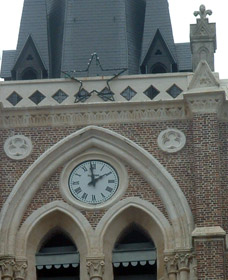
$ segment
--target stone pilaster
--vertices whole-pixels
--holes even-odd
[[[201,93],[192,93],[184,96],[192,115],[192,132],[193,138],[194,158],[193,167],[195,171],[195,187],[196,209],[196,224],[198,227],[211,226],[222,226],[222,208],[223,204],[220,177],[220,158],[219,135],[219,120],[218,116],[224,102],[224,92],[220,91],[214,92],[204,92],[201,89]]]
[[[26,280],[27,270],[27,261],[25,260],[15,260],[15,258],[10,256],[4,256],[0,258],[1,279],[2,280]]]
[[[221,227],[217,226],[213,227],[199,227],[195,229],[192,233],[197,262],[197,275],[198,279],[211,279],[222,280],[227,279],[225,275],[226,275],[225,268],[225,237],[226,233]],[[205,266],[205,259],[208,262]]]
[[[103,278],[105,264],[104,259],[104,257],[88,257],[87,260],[87,270],[90,278],[88,279],[93,280],[102,280]]]

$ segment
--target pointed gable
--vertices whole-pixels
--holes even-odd
[[[46,0],[25,0],[24,3],[23,11],[21,20],[20,29],[17,46],[16,52],[15,61],[16,62],[24,47],[29,36],[31,36],[36,46],[38,52],[44,64],[45,69],[49,72],[49,53],[48,34],[47,13],[46,4]]]
[[[141,62],[142,64],[150,48],[156,34],[157,30],[159,30],[174,60],[176,61],[176,51],[173,36],[171,23],[168,4],[167,0],[147,0],[146,7],[146,11],[143,36],[143,41],[141,58]]]

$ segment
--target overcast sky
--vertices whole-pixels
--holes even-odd
[[[228,71],[226,71],[226,66],[228,63],[228,34],[227,30],[228,26],[228,0],[168,0],[169,2],[172,23],[173,27],[174,39],[176,43],[181,42],[189,42],[189,25],[196,22],[193,12],[199,9],[200,4],[204,4],[207,9],[211,9],[214,13],[209,18],[209,22],[216,22],[217,28],[217,51],[215,57],[215,71],[220,73],[220,78],[228,78]],[[0,9],[0,25],[1,29],[0,38],[0,53],[4,50],[15,49],[16,47],[18,33],[23,3],[23,0],[1,0]]]

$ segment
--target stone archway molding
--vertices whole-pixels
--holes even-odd
[[[0,220],[0,255],[15,255],[14,251],[16,234],[27,207],[39,188],[55,171],[58,167],[62,166],[78,155],[81,154],[91,148],[96,148],[113,155],[129,165],[139,173],[158,194],[165,206],[176,237],[176,242],[175,247],[178,249],[192,248],[191,239],[191,234],[194,228],[193,217],[187,201],[183,193],[177,183],[162,165],[150,154],[142,148],[130,140],[110,130],[94,126],[88,126],[68,136],[53,146],[40,156],[26,171],[21,177],[13,189],[2,209]]]

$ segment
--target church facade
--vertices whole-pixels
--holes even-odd
[[[227,197],[227,150],[228,145],[227,108],[227,80],[221,80],[214,70],[214,54],[216,47],[215,24],[210,23],[207,16],[212,13],[201,4],[196,24],[191,25],[190,43],[174,44],[167,0],[137,1],[97,1],[96,8],[93,1],[57,1],[25,0],[17,49],[4,52],[1,76],[6,80],[0,83],[0,178],[0,279],[5,280],[134,280],[138,279],[179,280],[220,280],[228,278],[227,242],[228,220]],[[85,22],[85,15],[89,16]]]

